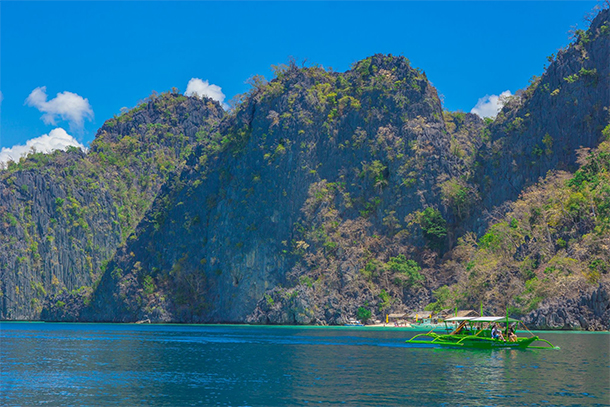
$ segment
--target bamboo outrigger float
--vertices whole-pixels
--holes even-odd
[[[445,347],[466,348],[487,349],[510,348],[523,349],[527,348],[534,349],[560,349],[550,342],[532,334],[532,337],[518,337],[516,336],[508,337],[509,324],[515,325],[520,323],[527,331],[531,333],[521,321],[507,317],[487,316],[482,317],[458,317],[448,318],[445,320],[447,334],[441,334],[431,331],[424,334],[419,334],[406,341],[408,343],[431,344]],[[506,325],[501,331],[505,333],[501,339],[492,337],[492,325],[501,323]],[[549,346],[532,346],[533,342],[543,342]],[[458,324],[455,328],[450,327],[447,323]],[[433,339],[415,339],[420,337],[428,337]]]

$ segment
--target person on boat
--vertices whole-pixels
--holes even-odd
[[[495,324],[491,332],[492,338],[500,340],[505,341],[505,340],[500,329],[499,328],[498,324]]]
[[[515,325],[513,322],[507,329],[507,333],[508,341],[511,342],[515,342],[517,341],[517,337],[515,333]]]

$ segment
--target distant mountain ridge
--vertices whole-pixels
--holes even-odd
[[[29,159],[0,174],[0,193],[17,197],[4,211],[2,301],[0,318],[131,322],[146,319],[157,322],[235,322],[301,324],[341,324],[363,307],[379,318],[390,311],[475,305],[484,300],[491,312],[507,310],[539,327],[607,328],[610,313],[606,216],[606,182],[610,97],[608,9],[599,12],[588,30],[578,33],[574,43],[555,57],[544,74],[510,100],[493,123],[462,112],[443,112],[437,93],[421,70],[411,67],[407,58],[378,54],[358,62],[346,73],[329,72],[317,67],[280,66],[273,81],[258,81],[231,114],[225,114],[216,102],[165,93],[108,122],[99,131],[88,156],[74,151]],[[48,167],[77,174],[70,189],[52,175],[57,191],[40,183],[46,203],[30,203],[33,214],[43,207],[48,214],[28,219],[27,189]],[[51,256],[43,243],[54,230],[52,218],[67,232],[60,249],[62,266],[35,263]],[[562,218],[553,197],[575,198],[580,193],[590,206],[576,206],[572,215]],[[550,170],[576,170],[574,177],[585,177],[588,183],[575,185],[569,173],[557,173],[535,189],[525,192]],[[97,179],[104,179],[103,195],[86,190]],[[590,157],[576,162],[578,148],[592,148]],[[23,235],[30,246],[10,247]],[[106,177],[83,177],[99,168]]]

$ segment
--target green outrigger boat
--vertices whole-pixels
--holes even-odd
[[[533,349],[560,349],[550,342],[532,334],[532,337],[517,337],[516,334],[509,337],[509,326],[515,327],[520,323],[529,332],[522,321],[506,317],[488,316],[482,317],[454,317],[445,319],[446,333],[442,334],[431,331],[423,334],[419,334],[406,341],[407,343],[424,344],[430,344],[445,347],[464,348],[487,349],[499,349],[503,348],[522,349],[528,348]],[[503,334],[501,339],[496,338],[492,338],[492,327],[496,324],[505,324],[501,331]],[[544,346],[535,346],[531,344],[536,342],[542,342],[548,344]],[[427,337],[431,339],[416,339],[422,337]]]

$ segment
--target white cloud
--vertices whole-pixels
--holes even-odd
[[[26,100],[27,105],[35,107],[43,113],[42,120],[47,124],[55,125],[58,118],[69,121],[71,131],[79,131],[83,129],[85,119],[92,120],[93,116],[93,111],[88,100],[74,93],[66,91],[57,94],[55,98],[47,101],[46,87],[42,86],[33,90]]]
[[[86,151],[86,147],[78,142],[75,138],[70,135],[62,128],[54,128],[49,134],[45,134],[39,137],[28,140],[25,145],[16,145],[10,148],[2,148],[0,151],[0,166],[5,165],[8,161],[13,161],[17,162],[22,157],[34,151],[38,152],[49,153],[55,150],[66,150],[68,146],[74,146]]]
[[[504,105],[506,98],[512,96],[511,92],[507,90],[498,95],[487,95],[484,97],[479,99],[476,105],[470,112],[478,115],[483,118],[488,117],[495,118]]]
[[[207,80],[204,81],[198,78],[192,78],[187,85],[187,89],[184,94],[187,96],[192,96],[196,95],[200,97],[206,96],[210,98],[219,102],[223,107],[226,111],[229,106],[224,103],[225,97],[226,97],[222,91],[222,88],[218,86],[213,84],[209,84]]]

